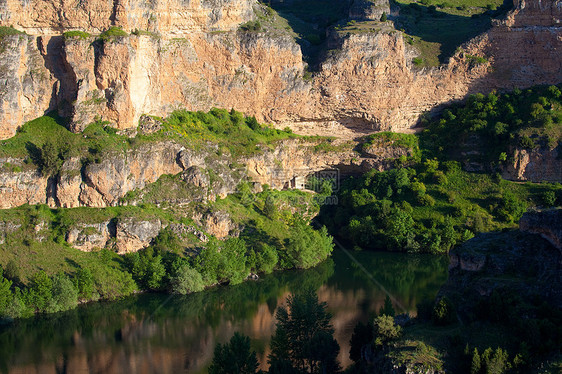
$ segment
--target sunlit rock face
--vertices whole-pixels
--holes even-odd
[[[392,28],[390,23],[381,24],[381,32],[349,34],[344,36],[329,35],[328,41],[336,52],[321,63],[319,72],[310,80],[304,79],[305,69],[301,48],[285,29],[262,32],[244,32],[239,29],[240,24],[257,19],[254,11],[261,5],[250,0],[184,1],[66,1],[62,3],[38,0],[26,2],[3,1],[0,25],[11,25],[29,34],[4,37],[1,50],[0,77],[5,83],[0,89],[0,138],[12,137],[21,123],[55,109],[70,119],[71,131],[80,131],[98,115],[119,129],[136,127],[143,112],[164,116],[175,109],[206,110],[214,106],[236,109],[282,127],[288,126],[306,134],[347,135],[384,130],[406,130],[417,124],[420,114],[472,93],[562,82],[561,60],[560,1],[517,1],[514,9],[505,20],[497,21],[490,30],[468,42],[443,67],[420,69],[411,64],[417,52],[404,42],[402,34]],[[355,2],[349,13],[357,19],[374,19],[387,10],[385,2]],[[62,37],[61,32],[78,29],[97,35],[112,26],[118,26],[130,34],[101,42],[94,37]],[[486,63],[474,65],[467,56],[485,56]]]

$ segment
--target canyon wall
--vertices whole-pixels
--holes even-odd
[[[298,132],[348,136],[387,129],[404,130],[415,126],[420,114],[475,92],[562,82],[561,60],[560,1],[516,1],[515,8],[506,19],[496,22],[490,30],[467,43],[442,67],[420,69],[411,63],[417,53],[390,24],[375,21],[377,32],[332,33],[328,41],[336,50],[324,59],[319,72],[310,79],[303,79],[305,68],[300,47],[287,31],[264,21],[265,8],[250,0],[181,1],[167,0],[147,2],[135,0],[66,1],[60,4],[44,0],[25,2],[5,0],[0,3],[0,26],[12,25],[28,34],[5,36],[1,42],[0,83],[0,138],[9,138],[23,122],[55,109],[72,120],[70,126],[73,131],[80,131],[97,116],[110,121],[118,128],[135,127],[142,112],[164,116],[175,109],[206,110],[214,106],[236,109],[281,127],[290,126]],[[128,32],[143,30],[130,35],[110,37],[103,41],[93,36],[62,37],[61,32],[79,29],[96,35],[112,26],[118,26]],[[373,19],[387,7],[383,3],[355,2],[350,15],[364,19]],[[243,31],[239,24],[257,19],[259,14],[264,25],[261,31]],[[486,57],[486,63],[474,64],[470,56]],[[371,9],[355,9],[363,3]]]

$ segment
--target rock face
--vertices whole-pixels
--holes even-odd
[[[449,279],[439,293],[450,298],[457,306],[461,318],[471,316],[478,301],[491,295],[494,290],[508,290],[517,294],[524,298],[539,296],[545,301],[557,307],[562,307],[562,251],[556,249],[551,243],[560,244],[560,211],[526,215],[520,221],[521,231],[482,234],[466,242],[450,252]],[[534,233],[540,233],[542,237]]]
[[[552,149],[545,147],[531,150],[521,149],[514,150],[514,161],[506,166],[503,170],[502,176],[507,179],[520,181],[549,182],[558,182],[562,181],[562,145]]]
[[[353,18],[374,20],[380,31],[330,36],[330,44],[339,51],[324,61],[318,74],[310,81],[303,80],[304,64],[300,47],[284,30],[272,29],[266,32],[246,32],[237,29],[240,24],[255,19],[254,10],[261,6],[253,0],[227,0],[187,2],[173,0],[87,1],[70,0],[59,4],[48,0],[25,2],[6,0],[1,4],[0,25],[13,25],[31,35],[4,37],[0,66],[0,77],[5,83],[0,91],[0,138],[10,137],[23,122],[56,108],[61,114],[72,118],[70,129],[78,132],[98,115],[122,129],[136,127],[142,114],[166,115],[180,106],[192,110],[207,110],[213,106],[236,109],[282,127],[289,126],[304,133],[349,134],[387,129],[398,130],[413,127],[422,112],[472,93],[562,81],[561,58],[560,8],[558,0],[516,1],[515,10],[503,21],[499,21],[487,32],[469,42],[444,67],[420,70],[410,62],[418,54],[405,45],[403,35],[388,24],[376,21],[389,8],[386,1],[354,1],[350,11]],[[80,29],[97,35],[111,26],[119,26],[128,32],[144,30],[131,35],[100,41],[93,37],[62,37],[61,32]],[[468,56],[483,56],[489,61],[475,66]]]
[[[235,29],[241,23],[253,17],[252,7],[255,3],[249,0],[204,0],[198,1],[164,0],[149,1],[141,0],[99,0],[93,1],[65,0],[61,2],[50,0],[35,0],[23,3],[16,0],[4,0],[0,5],[2,16],[2,24],[14,26],[31,34],[50,34],[70,29],[80,29],[88,32],[97,33],[102,32],[112,26],[118,26],[129,32],[136,30],[143,30],[166,33],[175,33]]]
[[[561,254],[546,241],[536,235],[521,233],[495,233],[472,239],[456,250],[453,259],[458,259],[460,255],[467,259],[476,259],[476,262],[451,262],[448,281],[442,288],[440,293],[450,298],[458,307],[460,317],[472,315],[474,307],[481,298],[489,297],[494,290],[512,290],[524,298],[534,295],[539,295],[547,302],[557,307],[562,307],[562,278],[560,274]],[[474,245],[478,247],[475,251],[469,247]],[[461,254],[468,249],[471,253]]]
[[[240,182],[246,180],[259,184],[269,184],[273,189],[296,188],[295,181],[322,170],[339,170],[343,173],[364,172],[372,168],[383,169],[391,165],[384,157],[366,155],[362,157],[351,149],[352,145],[332,151],[315,150],[316,143],[299,139],[286,139],[271,149],[263,147],[262,152],[236,160],[226,153],[218,157],[219,148],[211,144],[205,149],[193,150],[171,141],[146,143],[132,149],[104,155],[100,162],[83,165],[79,158],[70,158],[63,163],[60,173],[53,177],[43,176],[40,171],[18,159],[12,158],[0,160],[0,209],[12,208],[25,204],[47,204],[52,207],[74,208],[82,206],[100,208],[122,204],[122,199],[131,191],[141,191],[164,175],[180,175],[182,181],[194,189],[175,200],[166,197],[163,191],[156,191],[155,204],[165,201],[174,204],[182,204],[200,200],[213,200],[218,196],[222,197],[235,192]],[[245,166],[241,168],[231,166],[234,161]],[[4,167],[9,164],[12,169]]]
[[[523,215],[519,223],[519,227],[521,231],[532,233],[540,235],[561,251],[562,251],[562,209],[555,209],[539,212],[528,212]]]

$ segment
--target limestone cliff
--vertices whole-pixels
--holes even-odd
[[[158,204],[163,201],[175,204],[186,204],[192,201],[213,200],[218,196],[223,197],[234,192],[241,181],[248,180],[259,185],[267,184],[276,189],[293,187],[298,178],[303,179],[314,172],[337,167],[343,173],[363,172],[373,168],[383,169],[391,165],[389,158],[396,157],[394,153],[361,156],[352,150],[353,144],[326,151],[314,149],[318,143],[299,139],[289,139],[280,142],[273,148],[263,147],[261,153],[235,160],[228,154],[217,155],[218,147],[210,143],[204,150],[189,149],[172,141],[147,143],[123,152],[115,152],[104,155],[99,162],[84,164],[79,158],[70,158],[64,162],[59,172],[54,176],[46,176],[33,166],[25,164],[22,159],[8,158],[0,160],[0,209],[12,208],[25,204],[47,204],[52,207],[70,208],[83,206],[88,207],[105,207],[123,204],[122,199],[131,191],[140,191],[164,175],[177,175],[187,190],[176,196],[166,196],[163,191],[156,191],[157,198],[151,202]],[[145,193],[140,192],[136,199],[128,199],[127,204],[135,204]],[[241,169],[233,167],[233,163],[244,165]],[[212,170],[213,182],[209,176],[208,170]]]
[[[502,171],[502,176],[507,179],[521,181],[546,182],[562,182],[562,147],[559,146],[553,149],[544,146],[533,150],[521,149],[515,149],[514,154],[514,160],[505,166]]]
[[[353,17],[372,20],[373,26],[367,32],[331,33],[327,47],[337,50],[321,64],[320,71],[309,81],[303,79],[305,68],[300,47],[286,30],[269,25],[258,31],[239,30],[240,24],[254,19],[265,11],[253,0],[227,0],[183,2],[172,0],[149,2],[133,0],[66,1],[60,4],[47,0],[24,2],[3,0],[0,25],[12,25],[30,35],[5,37],[0,68],[0,76],[5,83],[0,90],[0,138],[11,137],[22,122],[53,109],[72,118],[71,129],[78,132],[96,116],[109,120],[118,128],[135,128],[142,113],[164,115],[179,107],[195,110],[207,110],[213,106],[233,108],[282,127],[289,126],[300,132],[356,136],[357,131],[364,133],[383,129],[402,130],[415,125],[421,113],[474,92],[562,82],[560,11],[559,1],[516,1],[514,10],[505,20],[499,21],[487,32],[469,42],[441,68],[419,69],[410,62],[416,53],[390,24],[376,21],[381,10],[386,11],[386,2],[353,2],[350,12]],[[140,30],[133,35],[113,37],[102,41],[93,36],[62,37],[61,32],[79,29],[96,35],[112,26],[118,26],[128,32]],[[484,63],[475,65],[469,56],[481,56],[488,60]]]

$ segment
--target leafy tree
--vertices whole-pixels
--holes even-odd
[[[58,273],[52,279],[52,297],[47,308],[47,312],[52,313],[72,309],[76,307],[78,302],[78,292],[70,278],[62,273]]]
[[[182,294],[184,295],[189,293],[202,291],[204,288],[204,284],[203,279],[200,273],[196,270],[190,267],[189,264],[182,264],[177,270],[171,280],[171,290],[173,293]]]
[[[271,342],[271,353],[268,360],[276,372],[284,372],[279,369],[294,368],[302,372],[315,373],[335,373],[341,371],[337,358],[339,351],[339,346],[333,337],[334,330],[330,323],[331,315],[326,311],[327,303],[320,303],[316,294],[311,288],[302,293],[289,296],[287,300],[287,308],[281,306],[276,314],[277,321],[276,330]]]
[[[374,323],[374,345],[380,347],[384,347],[388,345],[388,343],[396,339],[400,336],[401,332],[401,327],[394,323],[394,318],[390,316],[386,315],[382,315],[375,318]]]
[[[212,363],[209,369],[209,374],[252,374],[257,372],[258,364],[255,351],[251,351],[250,346],[250,341],[249,337],[239,334],[237,331],[230,340],[229,342],[223,345],[219,344],[215,347],[214,355]]]
[[[89,269],[87,268],[82,268],[78,270],[74,279],[75,281],[75,286],[78,291],[78,296],[82,299],[87,299],[85,300],[91,299],[93,294],[94,288],[94,279]]]
[[[0,266],[0,316],[5,315],[6,310],[8,306],[11,301],[13,296],[10,287],[11,289],[12,282],[7,279],[3,277],[3,270]]]
[[[386,22],[387,20],[387,16],[386,12],[383,12],[380,18],[381,23],[382,22]]]
[[[45,312],[52,298],[52,281],[44,271],[40,269],[40,271],[34,274],[31,279],[31,286],[27,295],[29,302],[37,311],[41,312]]]
[[[41,172],[44,176],[51,176],[57,174],[59,171],[63,161],[59,156],[59,151],[55,145],[52,142],[48,141],[40,148],[39,157],[39,165]]]
[[[435,324],[441,325],[445,325],[453,322],[455,318],[454,308],[451,301],[446,297],[442,297],[435,305],[433,311],[432,317]]]
[[[256,259],[255,266],[257,271],[262,272],[268,274],[272,273],[277,265],[279,258],[277,251],[274,247],[266,244],[262,244],[261,249],[256,255]]]
[[[125,262],[131,273],[134,279],[142,289],[149,290],[154,290],[162,288],[162,282],[166,274],[166,270],[162,262],[162,256],[158,254],[152,247],[149,247],[143,251],[127,254],[125,258]]]
[[[289,237],[286,241],[285,248],[286,248],[285,257],[285,261],[293,267],[306,269],[311,267],[326,259],[332,253],[334,245],[333,246],[332,237],[328,234],[327,230],[324,226],[317,232],[302,219],[297,219],[291,228]]]
[[[232,284],[239,284],[245,279],[248,274],[246,267],[246,255],[247,249],[245,241],[239,238],[230,238],[224,242],[221,249],[218,271],[217,273],[219,280],[228,280]]]

